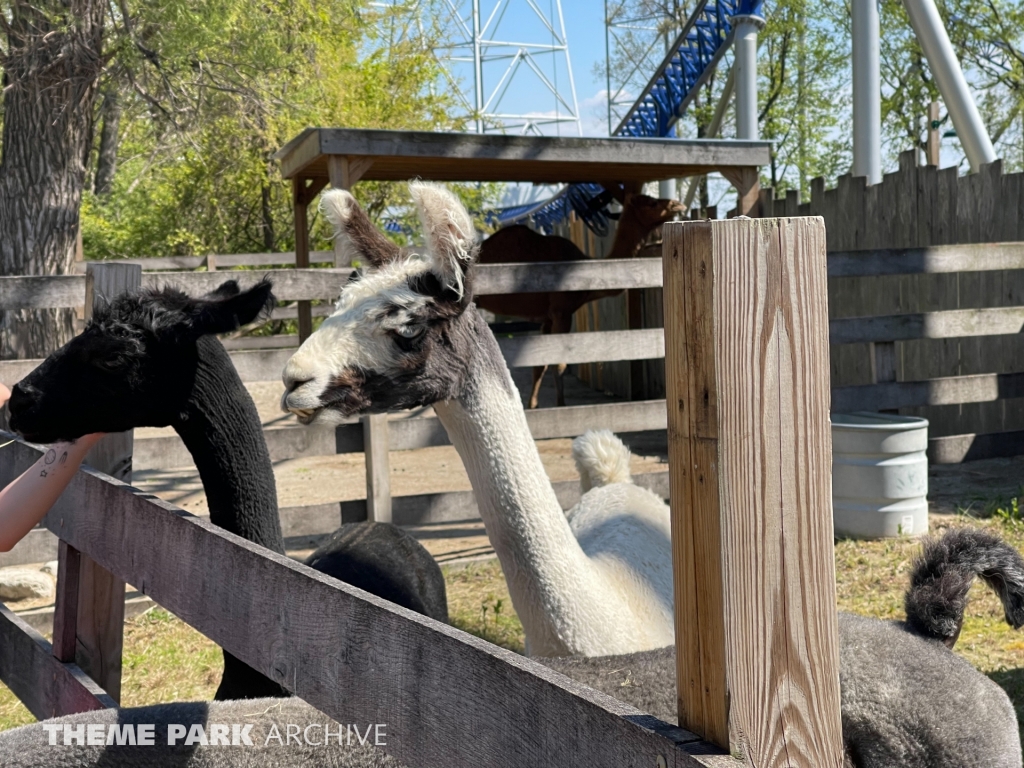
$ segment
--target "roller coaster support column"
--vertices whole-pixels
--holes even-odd
[[[880,24],[877,0],[852,0],[853,117],[853,177],[866,177],[868,186],[882,182],[881,148],[880,49]]]
[[[903,0],[918,40],[921,45],[973,172],[977,172],[982,165],[992,162],[996,159],[996,154],[986,128],[980,116],[935,4],[933,0]]]
[[[733,17],[735,33],[736,109],[737,121],[737,139],[758,140],[757,58],[757,33],[764,28],[765,20],[757,15],[745,15]]]

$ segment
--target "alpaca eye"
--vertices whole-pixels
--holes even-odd
[[[425,328],[421,326],[404,326],[396,329],[396,331],[400,336],[406,339],[414,339],[422,335],[425,330]]]

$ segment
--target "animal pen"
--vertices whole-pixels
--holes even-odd
[[[38,717],[109,706],[114,702],[72,662],[82,594],[72,566],[86,560],[139,588],[226,649],[339,721],[388,723],[388,751],[409,764],[429,766],[491,765],[706,766],[733,764],[730,751],[756,766],[772,763],[788,741],[788,765],[839,766],[842,752],[838,699],[838,653],[828,492],[829,459],[824,228],[818,220],[804,219],[675,224],[666,227],[665,259],[671,327],[667,349],[674,390],[670,412],[673,485],[678,502],[673,513],[682,721],[693,730],[674,727],[570,681],[525,658],[341,584],[284,557],[268,552],[92,469],[82,469],[44,522],[61,540],[60,599],[52,647],[4,608],[0,624],[0,676]],[[5,453],[0,482],[8,482],[38,458],[38,448],[17,442]],[[738,284],[750,302],[732,301]],[[750,460],[764,471],[745,471]],[[799,401],[800,408],[774,407]]]
[[[119,683],[124,581],[128,582],[242,660],[341,722],[388,722],[389,751],[411,765],[733,765],[740,754],[750,765],[837,766],[841,763],[836,625],[829,486],[828,348],[859,332],[857,343],[884,343],[872,320],[827,325],[825,277],[850,268],[866,274],[880,263],[949,265],[977,270],[976,252],[957,246],[887,254],[825,254],[824,227],[814,218],[666,225],[663,259],[475,267],[475,291],[480,294],[618,288],[638,291],[663,287],[667,332],[657,328],[501,340],[509,365],[666,358],[668,399],[548,410],[527,414],[535,437],[570,436],[598,426],[620,431],[669,428],[680,706],[682,730],[552,673],[534,662],[345,586],[91,469],[81,471],[39,529],[11,553],[16,562],[39,561],[60,539],[58,597],[52,646],[7,610],[0,622],[0,676],[38,718],[112,705]],[[295,269],[271,271],[279,299],[299,302],[300,334],[311,329],[310,301],[335,296],[349,269],[309,269],[305,208],[327,183],[348,187],[359,178],[482,178],[546,180],[646,181],[709,169],[693,161],[695,146],[715,149],[717,167],[746,169],[768,161],[764,143],[592,140],[316,130],[307,131],[281,152],[286,175],[293,177],[298,224]],[[336,428],[266,430],[272,458],[367,450],[368,502],[281,512],[285,533],[333,531],[340,519],[390,519],[397,523],[466,518],[473,497],[390,499],[385,474],[387,451],[448,442],[436,417],[374,418]],[[93,265],[85,276],[0,279],[0,307],[84,307],[129,285],[175,284],[194,294],[213,289],[226,277],[216,273],[143,273],[138,265]],[[242,380],[277,378],[291,350],[233,351]],[[133,449],[130,434],[107,439],[107,457],[89,458],[93,466],[127,478]],[[0,456],[0,483],[7,483],[38,458],[38,449],[16,442]],[[1005,244],[987,249],[994,269],[1024,268],[1024,249]],[[878,383],[831,392],[848,406],[875,408]],[[0,380],[14,383],[40,361],[0,362]],[[135,443],[134,454],[169,455],[183,446]],[[650,162],[631,171],[623,158],[646,154]],[[939,382],[935,391],[961,392],[963,381]],[[232,272],[242,283],[263,273]],[[559,499],[570,502],[576,489],[565,487]],[[979,396],[1000,397],[979,384]]]

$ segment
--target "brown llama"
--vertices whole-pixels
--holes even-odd
[[[541,323],[541,333],[568,333],[571,329],[573,313],[591,301],[620,294],[623,290],[596,290],[592,291],[554,292],[523,294],[499,294],[476,297],[477,306],[499,315],[518,317]],[[522,225],[514,225],[500,230],[482,242],[480,251],[479,264],[557,262],[585,260],[589,258],[571,241],[563,237],[542,235]],[[655,199],[645,195],[626,193],[612,247],[606,258],[613,259],[633,258],[638,254],[644,240],[656,227],[670,219],[684,208],[677,200]],[[548,365],[533,368],[533,383],[529,404],[529,408],[536,408],[542,381]],[[557,406],[565,406],[563,378],[567,365],[558,364],[556,376]]]

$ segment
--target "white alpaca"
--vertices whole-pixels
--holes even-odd
[[[502,567],[532,655],[608,655],[657,648],[674,642],[669,510],[660,499],[629,481],[627,450],[608,432],[581,437],[574,449],[586,492],[580,503],[566,514],[561,510],[530,433],[521,401],[492,333],[472,305],[472,274],[466,271],[476,258],[472,221],[458,200],[443,187],[415,182],[409,186],[420,213],[428,248],[418,253],[401,253],[374,229],[351,195],[341,190],[326,193],[322,207],[347,249],[358,250],[369,267],[344,287],[335,311],[292,357],[283,374],[286,392],[281,404],[305,422],[432,404],[466,466],[485,525]]]

